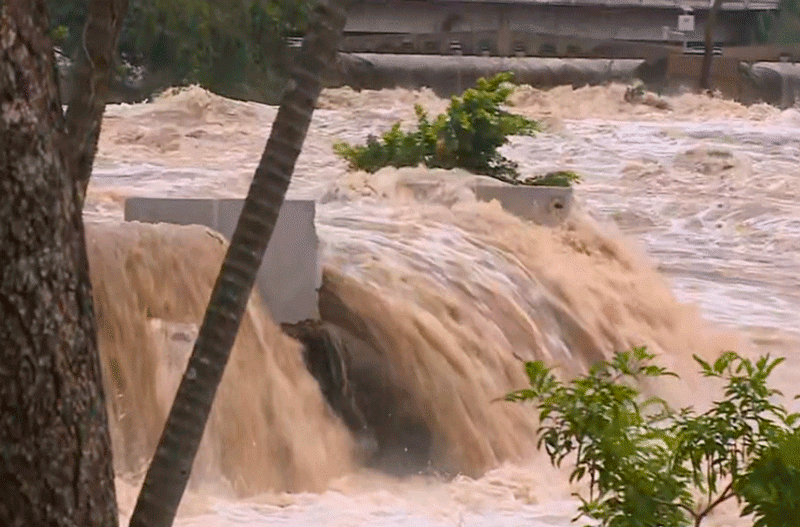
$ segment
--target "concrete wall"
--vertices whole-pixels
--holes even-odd
[[[573,190],[569,187],[555,187],[512,185],[484,176],[472,176],[472,180],[467,185],[474,193],[478,201],[486,202],[497,201],[504,210],[516,216],[540,225],[552,227],[558,225],[568,216],[573,204]],[[436,192],[446,180],[435,178],[401,182],[402,186],[411,190],[416,199],[425,200]]]
[[[739,60],[723,57],[713,57],[710,70],[709,85],[712,90],[718,90],[725,96],[737,100],[741,100],[743,96],[743,80],[739,70]],[[695,87],[700,76],[703,59],[703,55],[684,55],[676,54],[670,56],[668,61],[667,76],[668,82],[675,87],[680,86]]]
[[[725,57],[735,58],[744,62],[778,62],[783,61],[792,62],[796,62],[800,61],[800,44],[766,44],[768,45],[738,46],[727,47],[722,49],[722,56]]]
[[[440,96],[459,95],[479,78],[507,71],[514,72],[514,82],[544,89],[567,84],[576,87],[614,82],[627,83],[639,78],[652,90],[672,92],[686,87],[695,88],[698,82],[702,55],[671,53],[669,48],[650,46],[653,57],[647,61],[632,59],[565,59],[555,58],[380,54],[339,54],[336,67],[327,80],[328,87],[349,86],[356,90],[397,88],[416,89],[427,86]],[[800,64],[782,63],[758,63],[752,66],[752,76],[745,73],[749,66],[735,59],[715,56],[712,65],[711,85],[726,96],[747,104],[763,101],[784,108],[800,103]]]
[[[377,54],[339,54],[337,66],[327,81],[329,87],[346,85],[358,89],[371,89],[398,88],[417,89],[426,85],[443,98],[460,93],[472,86],[478,78],[488,76],[507,71],[513,72],[516,83],[545,88],[562,85],[580,86],[601,84],[607,82],[628,82],[638,77],[643,61],[632,59],[609,60],[601,59],[564,59],[523,57],[517,58],[468,56]]]
[[[572,188],[498,185],[484,185],[475,185],[474,190],[479,201],[490,201],[497,200],[506,211],[516,216],[532,221],[537,224],[552,227],[557,225],[565,219],[571,210],[573,198],[572,197]]]
[[[512,4],[460,2],[448,2],[444,3],[404,1],[400,3],[389,2],[385,4],[358,3],[349,11],[345,34],[352,35],[362,33],[377,34],[437,34],[446,40],[449,33],[493,31],[497,34],[491,46],[498,48],[500,55],[510,55],[513,50],[513,43],[507,43],[506,31],[522,31],[532,34],[545,34],[553,36],[664,42],[663,25],[677,30],[678,15],[682,12],[678,6],[654,8],[629,6],[581,6],[534,4]],[[746,44],[748,25],[752,25],[752,15],[742,11],[722,11],[715,29],[715,41],[727,44]],[[707,13],[696,11],[695,31],[688,34],[689,41],[702,41]],[[374,51],[381,47],[377,42]]]
[[[322,282],[322,273],[318,254],[319,242],[315,227],[315,202],[311,200],[286,200],[281,209],[276,226],[257,277],[256,285],[277,323],[295,323],[309,319],[318,319],[318,292]],[[132,197],[127,199],[125,205],[125,220],[147,223],[198,224],[214,229],[227,238],[231,238],[243,205],[243,199],[166,198]],[[482,178],[471,186],[478,200],[488,202],[496,199],[504,209],[513,214],[541,225],[556,226],[569,214],[572,203],[572,188],[513,186],[500,182],[487,182]],[[438,183],[432,182],[416,183],[421,194],[428,191]]]
[[[286,200],[281,209],[277,223],[260,269],[256,284],[277,323],[293,323],[312,318],[318,318],[318,298],[317,291],[321,285],[321,269],[318,256],[318,239],[315,228],[315,202],[310,200]],[[125,220],[149,223],[197,224],[206,226],[217,231],[230,240],[242,209],[243,199],[158,198],[134,197],[126,199],[125,210]]]
[[[760,62],[751,66],[734,57],[713,57],[709,82],[712,90],[718,90],[725,96],[746,104],[765,102],[783,109],[795,106],[800,100],[800,65],[782,62]],[[669,88],[687,87],[692,88],[696,86],[699,78],[703,57],[699,55],[676,55],[669,56],[666,79]]]

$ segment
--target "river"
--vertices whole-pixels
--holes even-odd
[[[372,329],[394,380],[405,392],[403,412],[425,423],[431,432],[433,466],[459,475],[448,479],[429,473],[400,478],[359,467],[347,428],[330,412],[299,357],[299,345],[279,332],[263,306],[253,300],[222,386],[178,522],[182,526],[330,525],[431,526],[567,526],[576,506],[564,473],[550,467],[534,446],[535,419],[529,408],[490,401],[511,389],[525,386],[519,359],[543,359],[569,373],[583,372],[588,364],[619,349],[645,343],[685,380],[652,388],[678,405],[706,401],[714,394],[697,380],[691,354],[711,357],[725,349],[786,355],[789,361],[775,373],[775,385],[794,395],[800,382],[800,273],[800,112],[688,94],[667,98],[668,109],[624,102],[622,85],[544,90],[521,88],[512,97],[514,110],[541,121],[545,131],[534,137],[515,138],[503,150],[526,174],[566,168],[582,174],[572,215],[557,229],[531,225],[504,212],[496,203],[479,203],[448,174],[420,169],[386,170],[373,177],[350,173],[332,151],[334,141],[360,141],[386,130],[396,120],[412,120],[414,101],[437,113],[447,104],[428,91],[389,90],[357,93],[345,88],[323,92],[290,188],[290,196],[318,199],[317,218],[327,289],[347,303],[351,315]],[[197,88],[171,91],[148,104],[108,106],[85,211],[100,324],[100,343],[110,402],[121,518],[127,521],[146,458],[158,434],[181,369],[181,358],[170,357],[164,325],[183,324],[183,354],[187,353],[225,247],[199,228],[137,227],[119,235],[125,196],[243,196],[277,110],[272,107],[223,99]],[[420,177],[442,180],[439,190],[423,201],[410,198],[403,183]],[[710,518],[709,526],[749,525],[728,509]]]

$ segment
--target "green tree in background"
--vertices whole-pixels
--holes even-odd
[[[770,36],[772,41],[779,44],[800,43],[800,0],[783,0],[780,4],[778,16],[774,22]]]
[[[800,43],[800,0],[782,0],[779,4],[777,13],[773,12],[759,14],[756,23],[756,41],[760,43],[789,44]]]
[[[286,79],[293,54],[287,43],[288,38],[302,36],[306,27],[310,8],[308,0],[131,0],[118,48],[122,60],[119,75],[131,78],[133,69],[142,68],[147,72],[141,91],[145,97],[152,91],[174,85],[197,83],[224,96],[274,103],[278,101]],[[80,42],[81,29],[85,19],[85,1],[48,0],[52,14],[53,35],[67,56],[73,56]]]

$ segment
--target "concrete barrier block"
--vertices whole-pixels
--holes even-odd
[[[497,200],[504,210],[519,217],[532,221],[537,224],[552,227],[562,222],[568,216],[572,203],[572,187],[553,187],[514,185],[493,185],[481,184],[474,187],[476,198],[480,201],[488,201]]]
[[[555,187],[520,185],[512,185],[483,176],[471,176],[475,179],[465,185],[474,193],[478,201],[488,202],[497,200],[504,210],[523,219],[528,220],[540,225],[551,227],[555,226],[564,221],[571,209],[573,198],[572,187]],[[436,189],[447,183],[445,180],[435,178],[430,180],[421,180],[402,181],[400,185],[411,190],[416,199],[425,200],[435,193]]]
[[[318,254],[319,242],[314,224],[315,204],[313,200],[286,200],[283,205],[257,277],[256,286],[277,323],[293,323],[312,318],[318,318],[318,290],[321,285],[322,275]],[[243,199],[169,198],[132,197],[127,199],[125,205],[125,220],[149,223],[198,224],[214,229],[230,241],[243,206]]]
[[[215,229],[216,223],[215,219],[216,209],[215,200],[209,199],[183,199],[161,198],[145,198],[134,197],[126,199],[125,210],[125,221],[139,221],[145,223],[167,223],[183,225],[202,225]]]

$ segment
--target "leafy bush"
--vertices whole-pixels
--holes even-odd
[[[766,386],[767,377],[783,359],[760,358],[755,363],[734,353],[725,353],[711,365],[695,356],[704,376],[724,380],[724,398],[699,415],[689,407],[673,412],[661,398],[644,399],[636,383],[637,379],[676,375],[650,363],[654,356],[640,347],[593,366],[588,374],[563,384],[540,362],[525,363],[531,387],[506,394],[507,401],[533,401],[540,411],[539,448],[543,447],[556,467],[571,455],[575,461],[569,481],[589,479],[589,496],[581,496],[580,515],[599,521],[602,526],[627,527],[700,525],[703,519],[720,504],[734,498],[745,504],[742,515],[754,513],[759,527],[795,524],[800,506],[800,440],[795,423],[798,416],[771,402],[777,391]]]
[[[54,43],[58,44],[64,41],[68,38],[70,33],[69,28],[63,25],[58,25],[60,26],[53,27],[51,33],[51,38],[53,39]]]
[[[568,187],[575,183],[580,182],[582,178],[580,175],[572,171],[562,171],[547,172],[546,174],[525,179],[520,182],[521,184],[537,186],[547,186]]]
[[[514,183],[518,175],[517,164],[500,155],[498,149],[508,142],[509,135],[532,135],[540,129],[536,122],[521,116],[510,113],[501,108],[513,90],[510,84],[512,73],[502,73],[493,77],[478,79],[476,86],[465,91],[461,97],[453,96],[446,112],[431,121],[421,106],[415,105],[417,120],[416,129],[403,133],[398,122],[379,139],[371,137],[365,145],[352,146],[346,143],[337,143],[334,147],[335,152],[349,162],[351,168],[374,172],[386,166],[403,167],[423,164],[432,168],[463,168],[473,173],[493,176]]]
[[[752,464],[748,473],[738,481],[736,492],[747,504],[743,510],[743,514],[753,514],[755,518],[754,527],[795,527],[800,517],[800,433],[796,430],[774,445],[767,449]]]

